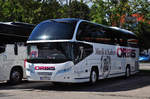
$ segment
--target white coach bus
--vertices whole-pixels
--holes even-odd
[[[115,27],[109,27],[102,25],[93,23],[85,20],[70,18],[63,19],[57,19],[47,20],[42,22],[35,27],[30,36],[27,42],[28,52],[27,59],[25,63],[26,68],[27,80],[38,81],[64,82],[75,83],[88,82],[95,83],[98,79],[102,79],[120,76],[125,76],[129,77],[129,76],[138,72],[138,58],[139,50],[137,44],[137,38],[134,33],[126,30]]]
[[[25,77],[24,60],[27,56],[26,54],[27,52],[27,48],[25,44],[30,34],[34,27],[35,26],[30,24],[18,22],[0,22],[0,81],[8,81],[14,84],[17,83],[18,83],[23,79],[21,78]]]

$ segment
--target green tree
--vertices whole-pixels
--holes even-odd
[[[93,3],[92,9],[91,9],[93,13],[91,15],[93,21],[96,22],[103,24],[113,25],[119,27],[123,26],[122,25],[121,21],[123,16],[124,16],[130,13],[130,7],[128,2],[130,1],[127,0],[94,0]]]
[[[23,9],[19,2],[18,1],[20,0],[6,0],[0,3],[3,3],[2,8],[2,12],[3,14],[2,15],[4,16],[3,20],[8,21],[22,21],[21,14],[22,16],[23,10]]]
[[[149,4],[150,4],[149,0],[114,0],[94,0],[93,3],[93,5],[91,9],[91,13],[92,21],[97,22],[102,24],[106,24],[111,26],[115,26],[127,29],[132,31],[136,33],[140,41],[140,43],[141,47],[146,48],[150,47],[150,44],[147,44],[147,42],[150,42],[149,38],[150,36],[150,30],[147,28],[150,28],[150,25],[147,23],[150,23],[150,8]],[[133,14],[137,14],[141,15],[140,18],[141,16],[144,20],[145,21],[141,20],[139,23],[138,21],[134,22],[133,23],[132,16]],[[127,17],[131,17],[131,21],[125,19],[129,18]]]
[[[142,22],[139,22],[138,27],[138,33],[137,33],[139,40],[140,49],[149,49],[150,47],[150,42],[149,44],[150,40],[150,37],[149,39],[150,35],[150,24]]]
[[[62,17],[61,16],[61,10],[60,12],[61,7],[59,3],[55,0],[43,0],[40,4],[38,8],[39,9],[34,10],[34,16],[33,23],[38,23],[44,20],[58,18]]]
[[[3,21],[5,19],[4,12],[3,8],[4,2],[3,0],[0,0],[0,21]]]
[[[1,21],[17,21],[31,23],[36,24],[44,20],[52,18],[59,18],[61,16],[61,12],[60,11],[61,7],[59,3],[58,4],[57,0],[3,0],[5,1],[0,1],[0,13]]]
[[[4,19],[0,21],[16,21],[25,22],[32,23],[33,17],[34,17],[34,13],[33,13],[36,8],[34,7],[37,7],[33,5],[35,5],[35,2],[37,6],[37,2],[36,2],[32,0],[4,0],[1,2],[0,3],[2,5],[1,7],[1,11],[3,18],[0,19]]]
[[[149,14],[150,10],[150,5],[149,7],[150,1],[148,0],[131,0],[130,3],[132,11],[132,14],[138,14],[141,19],[142,20],[137,20],[137,26],[133,28],[134,27],[130,27],[130,30],[134,31],[138,36],[140,45],[141,48],[145,48],[146,49],[150,48],[150,44],[147,42],[150,42],[150,38],[149,40],[150,34],[150,12]]]
[[[89,15],[90,13],[90,9],[89,8],[85,3],[81,2],[74,0],[76,1],[72,1],[68,6],[67,4],[63,6],[62,17],[77,18],[79,18],[89,20],[90,19]]]
[[[106,19],[106,15],[107,17],[106,12],[106,5],[104,1],[102,0],[97,0],[93,1],[93,6],[92,4],[90,16],[93,22],[95,22],[103,24],[107,24]]]
[[[31,23],[37,23],[32,20],[34,20],[36,16],[38,16],[37,12],[38,13],[39,13],[41,9],[40,7],[41,5],[40,1],[28,0],[19,0],[19,2],[23,9],[22,19],[24,22]]]

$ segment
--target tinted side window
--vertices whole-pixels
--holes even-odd
[[[105,35],[104,38],[106,39],[104,39],[106,43],[106,44],[115,45],[117,44],[117,37],[116,32],[113,31],[108,28],[103,28],[104,34]]]
[[[81,22],[83,23],[80,23],[77,34],[77,40],[81,40],[82,42],[82,40],[87,41],[89,41],[91,37],[91,34],[89,30],[90,28],[89,24],[85,22]]]
[[[118,34],[117,37],[117,43],[121,46],[125,46],[138,47],[138,41],[136,37],[134,35],[120,32],[119,30],[117,33]]]
[[[127,46],[127,40],[126,36],[122,34],[118,40],[119,40],[119,45],[123,46]]]
[[[116,37],[115,36],[116,41],[116,44],[119,44],[121,46],[127,46],[127,35],[119,31],[113,30]]]
[[[101,43],[110,44],[111,40],[111,39],[107,34],[105,30],[102,26],[86,22],[82,22],[79,26],[77,34],[77,40],[85,41],[92,42]]]
[[[128,41],[128,46],[134,47],[138,47],[138,40],[135,36],[131,35],[129,36],[128,37],[127,43]]]

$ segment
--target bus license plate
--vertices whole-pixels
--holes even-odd
[[[40,80],[51,80],[51,77],[40,77]]]

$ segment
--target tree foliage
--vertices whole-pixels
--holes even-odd
[[[65,4],[67,5],[64,5],[64,10],[63,14],[64,16],[62,17],[68,17],[71,18],[69,17],[75,18],[79,18],[88,20],[90,18],[89,15],[90,11],[89,7],[85,4],[81,2],[77,1],[72,1],[69,5]]]
[[[150,45],[144,43],[150,41],[148,37],[150,33],[150,29],[149,31],[150,25],[150,5],[150,1],[148,0],[0,0],[0,21],[16,21],[25,22],[29,23],[36,24],[44,20],[58,18],[79,18],[93,21],[102,24],[124,28],[132,31],[136,33],[137,34],[143,47],[148,48],[150,47]],[[131,20],[129,21],[133,14],[139,14],[139,16],[143,19],[141,20],[136,20],[136,22],[135,22]],[[142,44],[146,44],[143,46]]]
[[[88,20],[89,19],[89,15],[90,11],[88,6],[82,1],[84,0],[79,1],[75,0],[0,0],[0,21],[18,21],[30,23],[36,24],[44,20],[49,19],[59,18],[70,17],[86,19]]]
[[[130,11],[130,7],[128,3],[128,0],[94,0],[93,3],[92,10],[91,8],[92,12],[91,16],[94,22],[97,22],[103,24],[114,25],[118,27],[120,27],[122,23],[121,22],[122,17],[124,17],[127,13],[127,11],[129,15]]]
[[[140,46],[143,48],[150,48],[150,44],[146,43],[149,42],[150,42],[150,38],[149,40],[150,34],[150,12],[150,1],[148,0],[93,0],[93,5],[91,8],[91,12],[90,14],[92,21],[103,24],[106,24],[111,26],[115,26],[127,29],[132,31],[136,33],[140,41]],[[133,17],[134,13],[135,14],[139,15],[137,17]],[[134,19],[136,20],[133,20]]]

